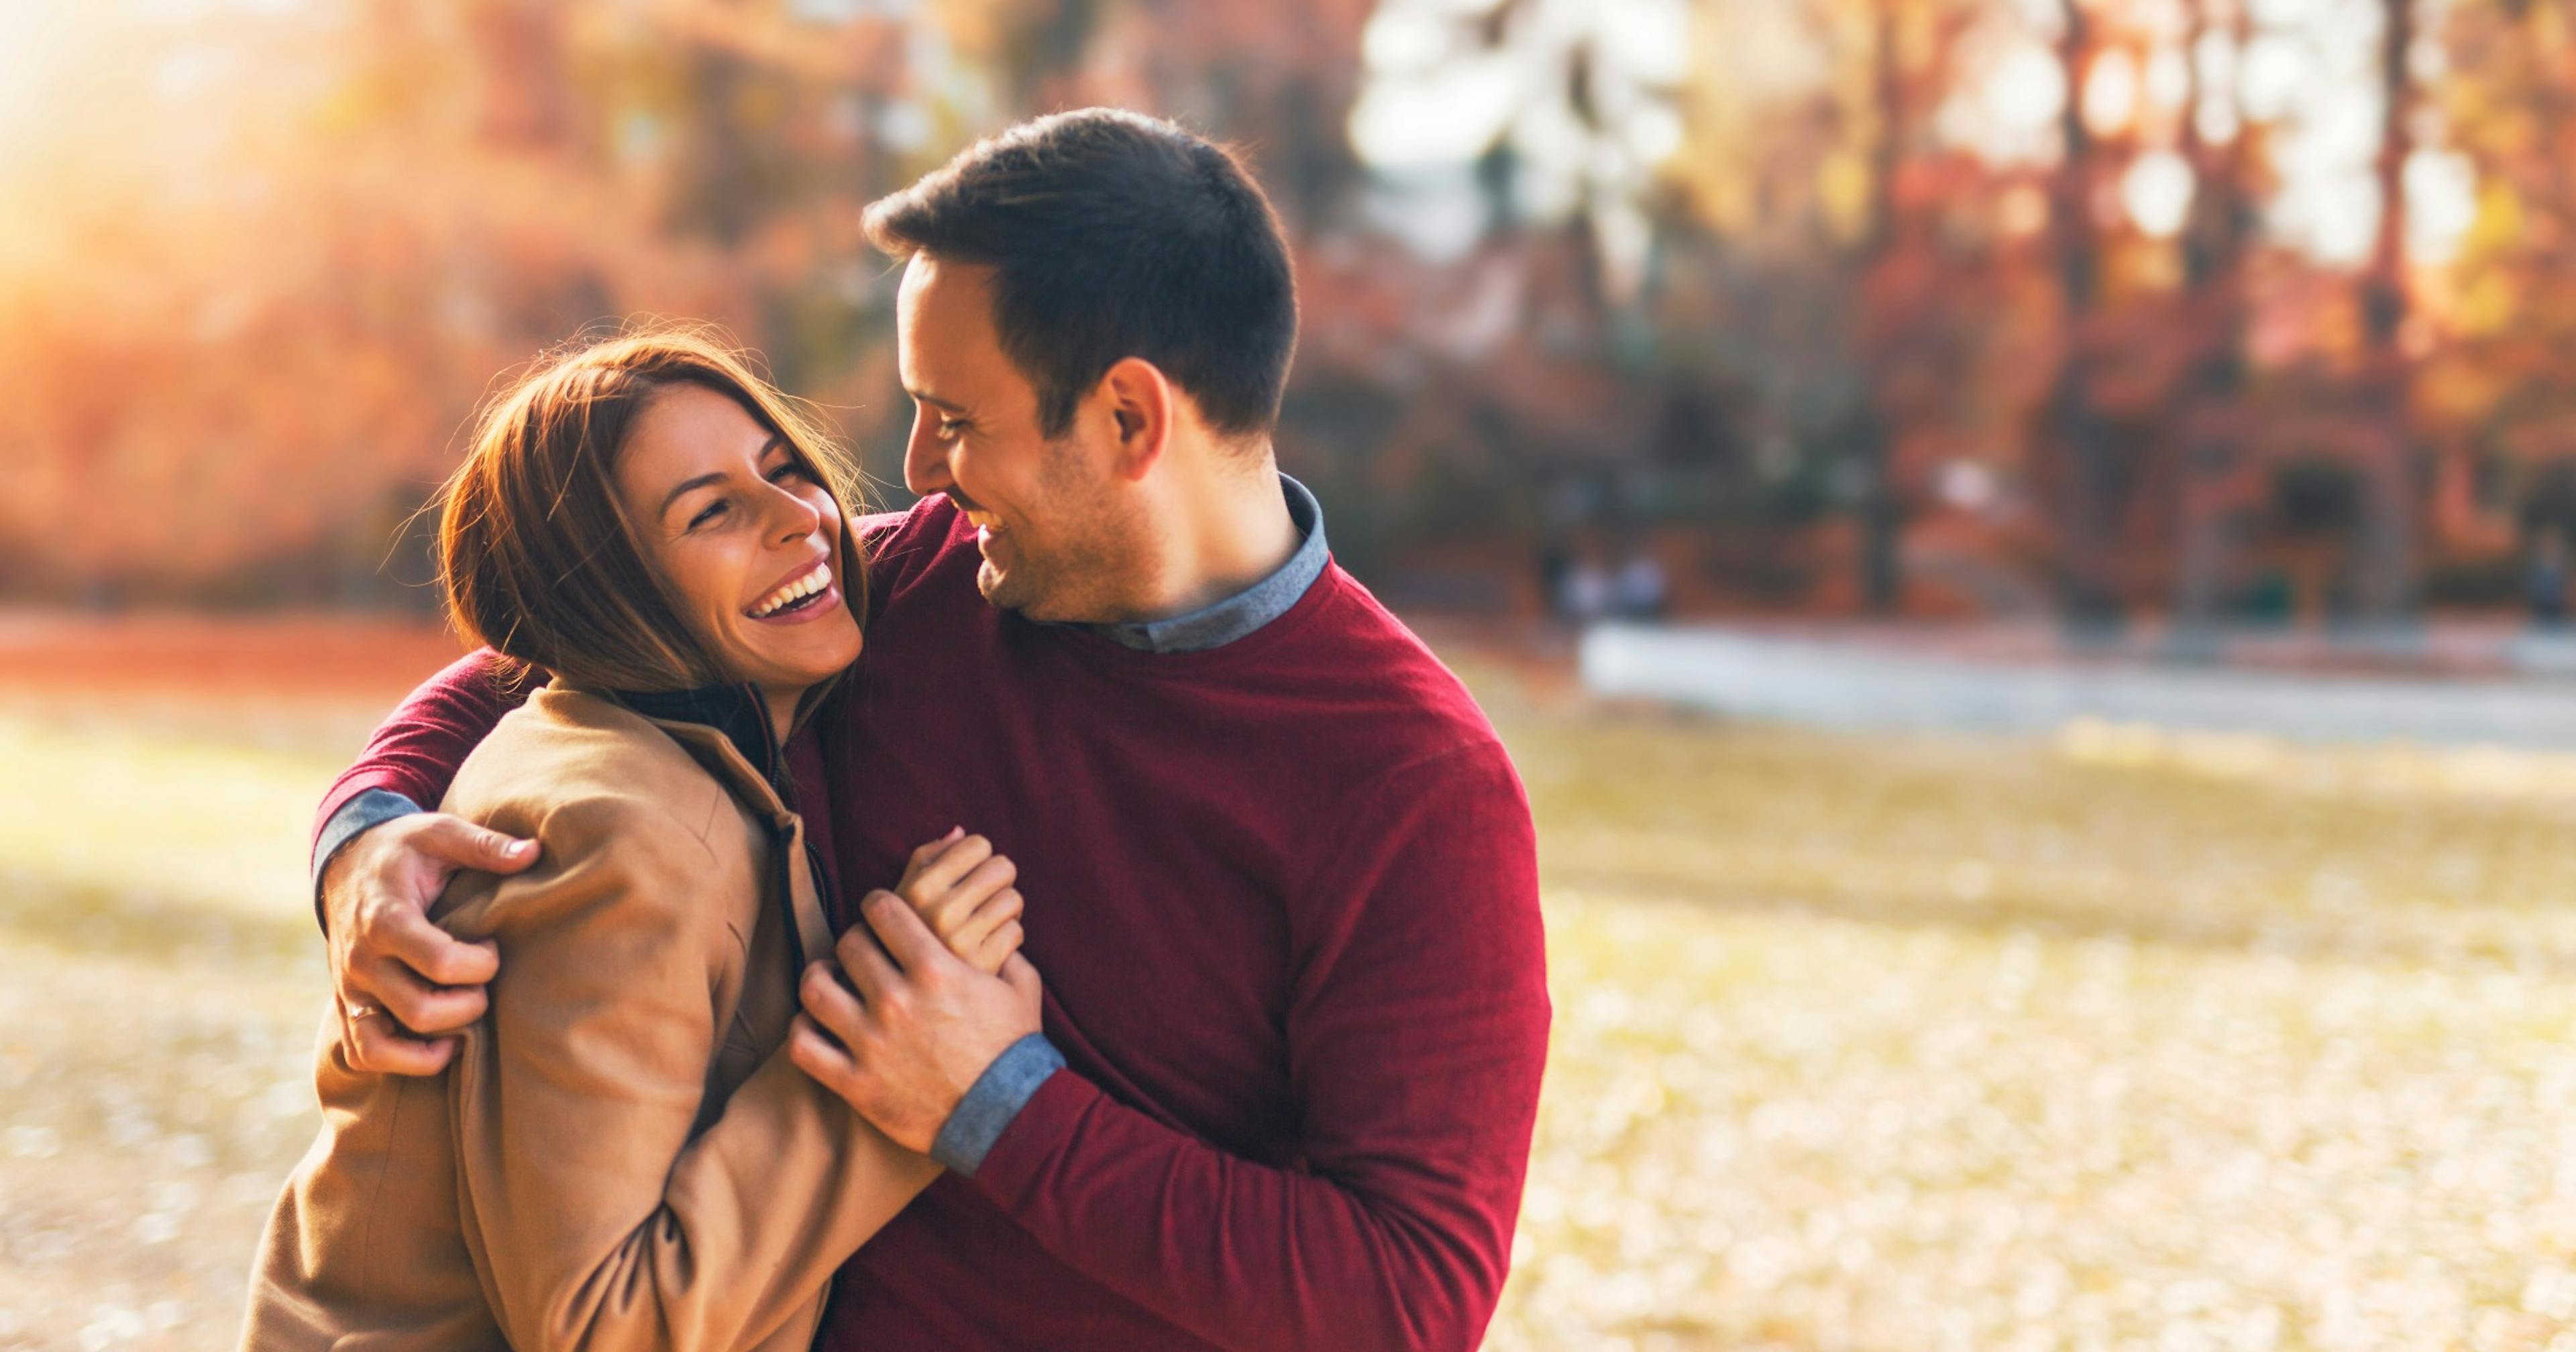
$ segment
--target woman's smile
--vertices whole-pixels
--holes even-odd
[[[823,559],[777,586],[744,612],[749,618],[766,622],[791,623],[838,602],[841,598],[829,559]]]

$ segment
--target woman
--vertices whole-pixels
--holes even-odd
[[[455,627],[552,683],[502,722],[462,766],[442,809],[541,844],[540,861],[523,875],[457,877],[434,914],[459,937],[496,940],[503,960],[485,1019],[465,1035],[450,1069],[430,1080],[360,1074],[347,1064],[342,1030],[381,1011],[352,1009],[326,1022],[317,1076],[326,1125],[274,1210],[254,1277],[245,1348],[805,1348],[833,1271],[937,1174],[937,1166],[892,1144],[791,1064],[785,1051],[801,967],[830,947],[817,860],[789,803],[782,749],[803,715],[860,652],[861,558],[816,431],[731,353],[691,333],[654,332],[606,342],[555,360],[496,402],[442,497],[441,574]],[[1008,861],[955,831],[919,851],[899,888],[959,955],[992,972],[1017,950],[1019,902]]]

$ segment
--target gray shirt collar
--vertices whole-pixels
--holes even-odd
[[[1324,572],[1330,557],[1319,503],[1307,488],[1283,473],[1278,475],[1289,514],[1303,540],[1287,562],[1269,576],[1237,594],[1187,614],[1155,621],[1085,626],[1125,647],[1160,654],[1192,652],[1217,648],[1241,639],[1289,612]]]

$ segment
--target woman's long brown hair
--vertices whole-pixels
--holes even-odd
[[[660,574],[645,561],[614,484],[617,459],[641,412],[665,389],[694,385],[733,399],[823,485],[840,508],[844,590],[855,615],[865,621],[865,569],[849,507],[856,490],[848,461],[812,418],[757,374],[743,354],[703,327],[656,326],[553,354],[485,407],[467,456],[440,490],[439,564],[449,621],[468,642],[487,645],[520,667],[593,689],[651,691],[690,689],[725,682],[730,675],[683,619]]]

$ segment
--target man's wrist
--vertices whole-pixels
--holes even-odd
[[[1042,1033],[1031,1032],[1004,1050],[982,1073],[957,1104],[931,1144],[929,1156],[953,1172],[971,1178],[991,1148],[1041,1086],[1067,1063],[1061,1053]]]
[[[323,879],[331,859],[356,837],[377,826],[422,811],[421,807],[403,794],[383,789],[368,789],[357,794],[342,804],[324,824],[316,838],[311,864],[317,916],[320,912]]]

